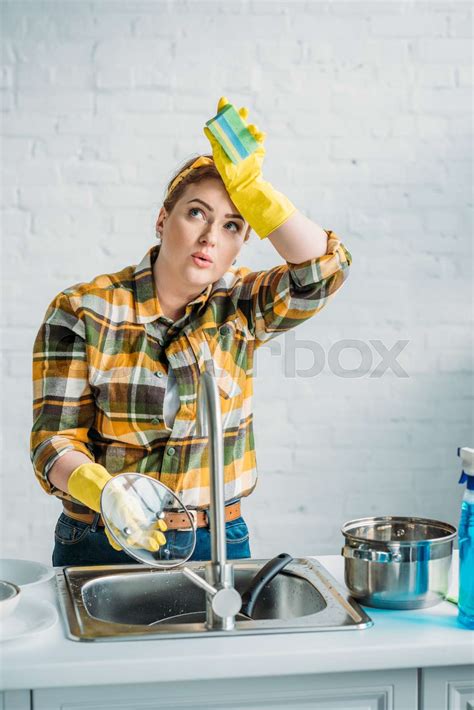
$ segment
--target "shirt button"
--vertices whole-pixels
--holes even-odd
[[[154,373],[156,377],[161,378],[163,377],[163,372],[161,371],[157,371]]]
[[[173,456],[175,453],[175,448],[171,447],[169,447],[167,451],[167,453],[169,456]]]
[[[225,336],[229,334],[230,330],[231,329],[227,326],[222,326],[220,329],[220,334],[223,336]]]
[[[152,425],[153,424],[158,424],[160,420],[158,420],[160,419],[156,417],[151,420]]]

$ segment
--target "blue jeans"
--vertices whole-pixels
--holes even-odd
[[[130,564],[139,564],[123,551],[118,551],[111,547],[105,534],[103,527],[98,527],[94,530],[90,524],[79,522],[62,513],[59,518],[55,530],[55,545],[52,557],[53,566],[80,566]],[[232,521],[226,523],[227,559],[237,559],[250,558],[249,533],[244,518],[240,517]],[[211,556],[209,528],[197,528],[196,535],[196,546],[190,560],[209,560]],[[179,554],[179,547],[187,548],[192,532],[186,531],[172,530],[167,533],[167,547],[176,549]]]

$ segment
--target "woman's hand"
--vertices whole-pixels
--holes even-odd
[[[115,536],[119,539],[125,539],[127,546],[152,552],[158,551],[160,547],[166,544],[166,538],[163,533],[167,528],[165,521],[161,519],[150,520],[146,515],[142,507],[135,496],[133,491],[124,490],[121,486],[114,487],[111,482],[112,487],[107,496],[107,522]],[[111,545],[118,550],[122,549],[106,529],[106,534]]]
[[[280,226],[296,211],[296,207],[281,193],[277,192],[270,183],[263,180],[262,173],[262,167],[265,151],[263,144],[266,134],[260,131],[255,124],[247,124],[248,108],[242,107],[238,112],[247,127],[259,144],[258,149],[235,165],[229,158],[207,127],[203,130],[211,144],[214,161],[232,201],[242,215],[259,236],[263,239]],[[218,104],[218,112],[229,103],[225,97],[221,97]]]
[[[128,546],[145,549],[154,552],[167,542],[163,533],[168,528],[163,520],[154,520],[151,524],[147,519],[142,509],[133,495],[125,493],[121,486],[113,484],[114,479],[101,464],[89,462],[79,466],[73,470],[68,479],[67,486],[68,492],[77,500],[98,513],[102,512],[101,507],[101,499],[103,488],[111,482],[111,488],[109,488],[107,517],[111,519],[114,532],[119,538],[125,536]],[[110,545],[117,550],[122,549],[106,527],[105,532]]]
[[[256,125],[247,123],[249,112],[248,108],[242,107],[237,111],[250,132],[260,145],[250,156],[236,164],[232,162],[220,144],[216,139],[208,128],[204,126],[204,132],[211,144],[214,161],[229,194],[239,189],[242,185],[246,185],[262,177],[262,166],[265,155],[265,150],[263,143],[267,134],[260,131]],[[225,97],[221,97],[217,107],[217,114],[230,103]]]

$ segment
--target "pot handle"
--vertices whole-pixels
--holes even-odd
[[[366,561],[383,563],[394,562],[398,562],[402,559],[400,553],[393,553],[389,551],[371,550],[367,550],[358,548],[354,548],[345,546],[340,553],[346,558],[353,559],[358,559]]]

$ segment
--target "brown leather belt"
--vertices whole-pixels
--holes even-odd
[[[96,518],[96,514],[92,512],[88,513],[81,513],[76,510],[78,506],[73,504],[68,501],[63,500],[64,513],[71,518],[78,521],[89,524],[93,524]],[[164,519],[168,529],[189,529],[189,519],[186,514],[175,512],[166,512]],[[207,510],[188,510],[197,528],[209,526]],[[236,519],[241,516],[241,508],[240,501],[225,506],[225,522],[229,522]],[[104,525],[101,515],[95,525],[103,527]]]

